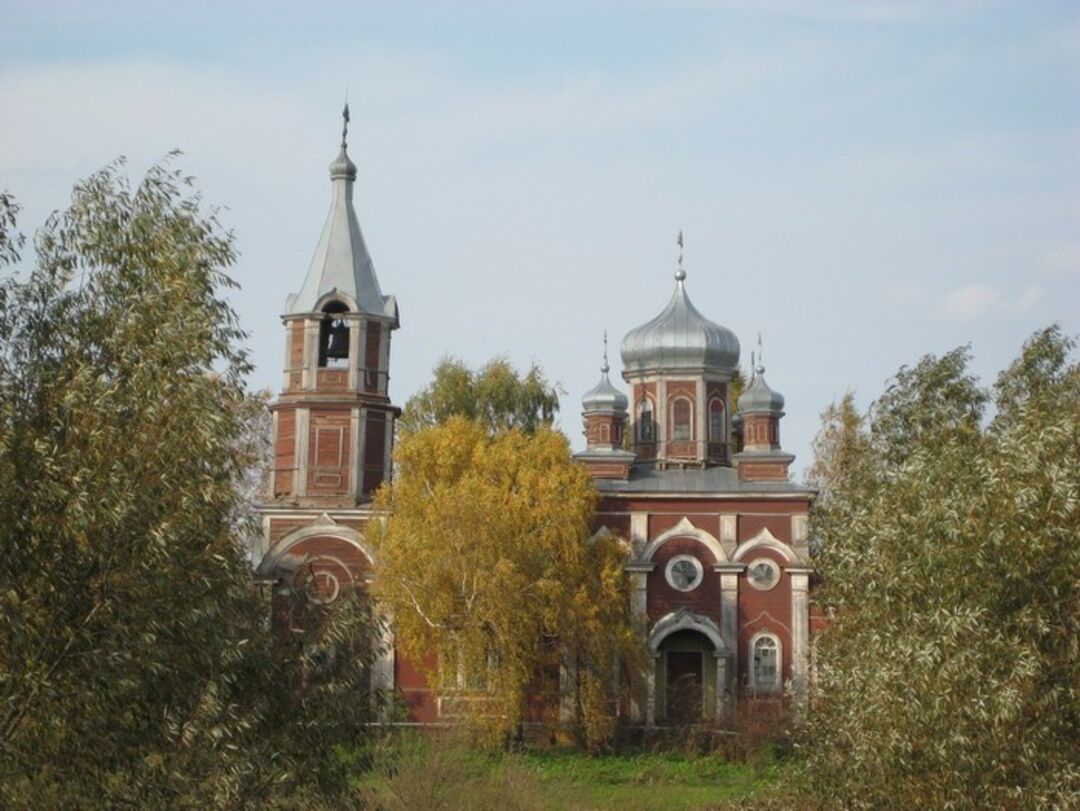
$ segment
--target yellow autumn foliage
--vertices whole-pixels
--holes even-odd
[[[417,663],[433,650],[439,663],[429,667],[428,678],[445,693],[457,697],[476,728],[491,742],[504,741],[520,727],[530,695],[543,694],[553,720],[560,704],[587,746],[602,746],[613,733],[616,688],[641,661],[641,650],[631,627],[624,549],[614,537],[589,541],[596,495],[585,468],[573,462],[565,436],[545,427],[530,436],[516,429],[493,433],[477,422],[459,417],[404,437],[395,451],[396,480],[377,495],[376,506],[389,515],[374,539],[379,562],[374,595],[392,614],[399,646]]]

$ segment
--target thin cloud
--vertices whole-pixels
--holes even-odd
[[[973,284],[954,289],[942,300],[938,314],[946,320],[959,321],[971,321],[984,318],[1015,314],[1025,314],[1031,311],[1043,300],[1044,292],[1040,285],[1029,285],[1017,294],[1009,295],[998,288],[983,284]]]

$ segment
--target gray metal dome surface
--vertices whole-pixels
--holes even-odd
[[[626,412],[629,402],[627,396],[617,389],[609,379],[608,368],[605,363],[599,383],[585,394],[582,399],[584,413],[609,412]]]
[[[769,387],[764,378],[765,367],[758,365],[755,370],[755,375],[750,384],[739,397],[738,408],[741,413],[782,413],[785,401],[783,396]]]
[[[346,146],[343,144],[338,156],[329,166],[330,175],[333,180],[339,177],[355,180],[357,175],[357,167],[348,156]]]
[[[586,393],[582,399],[584,413],[621,412],[625,415],[629,403],[628,398],[612,384],[609,378],[608,349],[607,333],[605,329],[603,340],[604,349],[601,370],[601,378],[598,384]]]
[[[685,289],[685,272],[681,269],[675,273],[676,287],[671,299],[662,312],[650,321],[628,332],[621,343],[621,355],[625,372],[692,370],[706,368],[732,371],[737,367],[740,351],[738,340],[732,331],[705,318],[691,303]]]

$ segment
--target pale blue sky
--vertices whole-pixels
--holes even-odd
[[[1008,363],[1030,332],[1053,321],[1080,332],[1080,3],[817,0],[527,3],[477,2],[297,3],[0,2],[0,183],[21,198],[28,228],[64,204],[73,182],[123,153],[137,172],[176,146],[210,201],[223,205],[242,252],[235,304],[251,336],[256,386],[277,388],[284,347],[278,315],[288,292],[298,291],[329,204],[327,165],[335,154],[346,85],[353,115],[350,153],[359,167],[356,207],[384,290],[398,295],[403,318],[393,346],[391,394],[398,404],[425,384],[436,360],[448,351],[477,364],[498,353],[523,366],[534,360],[564,386],[562,425],[580,447],[579,400],[598,377],[601,331],[620,336],[659,312],[671,293],[677,229],[685,230],[688,292],[702,313],[736,331],[747,356],[761,330],[770,384],[788,398],[783,442],[805,465],[821,409],[851,387],[865,406],[899,365],[970,342],[984,377]]]

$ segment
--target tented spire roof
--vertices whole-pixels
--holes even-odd
[[[352,199],[357,170],[347,153],[348,105],[342,113],[345,121],[339,155],[329,166],[332,188],[331,207],[300,293],[289,297],[286,306],[286,315],[317,312],[328,299],[338,297],[350,310],[390,318],[397,325],[398,315],[395,297],[383,295],[358,222]]]

